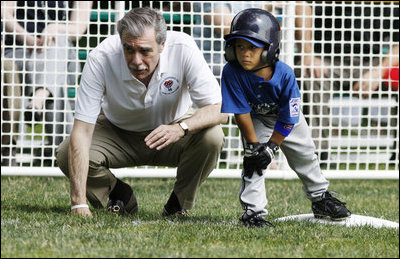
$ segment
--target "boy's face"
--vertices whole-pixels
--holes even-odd
[[[263,47],[257,47],[252,44],[249,42],[243,39],[235,39],[235,50],[237,59],[240,65],[246,70],[252,70],[258,66],[260,62],[261,58],[261,55],[264,49]]]

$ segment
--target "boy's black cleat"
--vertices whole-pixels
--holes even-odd
[[[339,221],[344,220],[349,217],[351,216],[351,212],[345,207],[346,203],[339,200],[331,195],[332,192],[326,191],[322,196],[320,201],[314,202],[312,204],[312,210],[315,218],[329,218],[334,221]]]
[[[258,213],[254,213],[250,215],[248,215],[245,211],[239,219],[246,227],[259,227],[261,228],[266,226],[273,227],[275,226],[270,222],[266,220]]]

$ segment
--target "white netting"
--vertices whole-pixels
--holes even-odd
[[[398,81],[390,81],[384,73],[393,69],[397,59],[397,69],[392,71],[398,75],[398,57],[399,3],[392,1],[368,2],[309,2],[237,1],[233,2],[205,1],[139,1],[135,2],[111,1],[95,2],[90,10],[83,4],[64,7],[36,4],[32,7],[14,7],[20,10],[13,14],[12,8],[2,0],[2,55],[1,62],[2,94],[1,132],[2,138],[2,169],[12,168],[12,162],[16,161],[19,172],[34,167],[48,167],[59,173],[53,154],[60,141],[69,135],[73,123],[67,115],[73,115],[76,88],[79,87],[80,74],[88,52],[108,36],[116,33],[116,22],[131,8],[145,6],[161,9],[169,29],[185,32],[193,36],[218,80],[225,62],[223,55],[223,34],[229,32],[230,20],[239,10],[251,7],[264,8],[276,15],[281,24],[282,35],[280,59],[294,68],[303,97],[303,111],[313,131],[316,148],[324,169],[333,170],[340,174],[344,171],[356,171],[361,176],[368,170],[381,174],[398,171]],[[54,54],[39,51],[37,46],[30,47],[32,39],[15,25],[18,21],[26,26],[40,26],[40,22],[47,23],[55,14],[62,20],[62,15],[67,13],[64,21],[55,24],[66,24],[62,29],[58,28],[60,37],[67,35],[70,41],[65,40],[65,45],[53,47]],[[216,170],[230,169],[237,172],[241,167],[242,148],[237,127],[231,115],[229,121],[224,127],[226,142]],[[27,109],[33,89],[42,87],[53,91],[42,117],[29,116],[29,111],[38,111]],[[270,170],[285,171],[290,170],[283,154],[279,154],[277,160],[271,165]],[[377,89],[363,92],[352,87],[357,83],[369,85],[377,85]],[[30,20],[28,9],[45,14],[42,21]],[[322,77],[308,71],[322,67],[327,71]],[[41,85],[37,85],[37,77],[43,77]],[[52,83],[51,72],[56,83]],[[17,15],[24,18],[15,20]],[[13,38],[24,44],[17,43]],[[41,36],[37,33],[31,36]]]

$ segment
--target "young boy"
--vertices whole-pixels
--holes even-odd
[[[345,204],[332,196],[328,189],[329,183],[323,176],[320,168],[310,130],[300,109],[300,93],[293,70],[286,64],[278,60],[281,33],[279,24],[275,17],[268,12],[261,9],[251,8],[239,12],[234,18],[231,25],[230,34],[226,35],[225,59],[229,62],[225,65],[222,75],[222,113],[234,113],[236,121],[241,133],[245,152],[243,162],[242,183],[239,194],[240,203],[245,211],[240,218],[245,226],[263,227],[271,224],[263,218],[269,213],[265,208],[267,201],[265,187],[265,170],[275,155],[276,151],[280,148],[285,155],[291,168],[295,171],[301,180],[307,197],[312,203],[312,210],[316,218],[328,217],[334,220],[343,220],[351,215]]]

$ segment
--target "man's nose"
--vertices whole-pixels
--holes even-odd
[[[142,64],[143,63],[142,56],[140,53],[136,53],[132,55],[132,57],[131,61],[134,65],[138,66]]]

